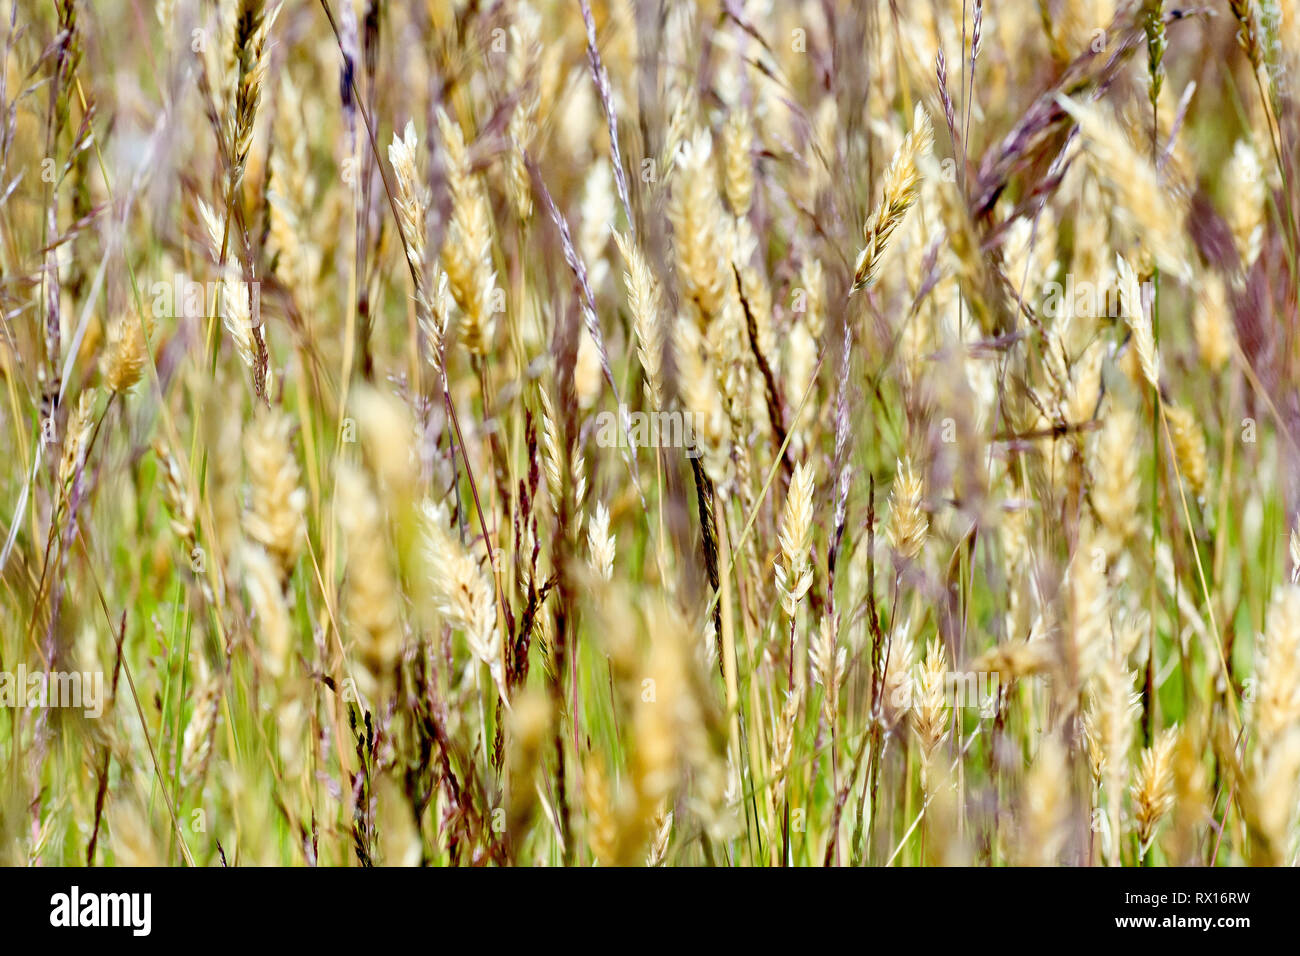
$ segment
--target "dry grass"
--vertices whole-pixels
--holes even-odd
[[[0,424],[10,460],[0,492],[0,864],[1291,865],[1300,851],[1300,367],[1295,156],[1300,9],[1248,0],[1173,11],[1157,2],[836,3],[759,0],[371,4],[368,0],[161,0],[157,3],[0,2]],[[18,670],[102,678],[102,708],[29,706]]]

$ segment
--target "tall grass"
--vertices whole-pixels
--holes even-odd
[[[1300,853],[1300,422],[1294,153],[1300,17],[1292,4],[1244,0],[1176,10],[1156,0],[946,0],[937,4],[525,0],[381,4],[365,0],[159,0],[155,3],[0,2],[0,421],[9,458],[0,494],[0,863],[116,865],[1281,865]],[[82,700],[59,699],[56,677],[76,672]]]

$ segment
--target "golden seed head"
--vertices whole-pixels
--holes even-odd
[[[335,488],[336,510],[347,548],[347,584],[344,603],[344,617],[351,626],[351,643],[362,669],[356,675],[363,693],[377,698],[390,686],[402,639],[401,612],[398,601],[398,585],[389,561],[388,528],[382,508],[371,483],[364,473],[351,464],[345,463],[339,466]]]
[[[1199,498],[1204,495],[1208,478],[1208,466],[1205,439],[1195,415],[1185,407],[1165,403],[1164,408],[1168,421],[1177,463],[1183,478],[1187,481],[1195,496]]]
[[[1173,761],[1178,732],[1176,727],[1171,727],[1159,732],[1152,747],[1143,749],[1139,762],[1137,777],[1132,788],[1138,834],[1141,845],[1145,850],[1154,837],[1156,827],[1172,808],[1174,796]]]
[[[886,532],[890,544],[900,557],[906,560],[913,560],[920,554],[928,531],[928,519],[923,509],[923,478],[915,471],[910,455],[898,461],[895,482],[890,494],[888,522]]]
[[[812,467],[805,463],[799,463],[795,467],[782,517],[778,538],[781,554],[775,568],[776,586],[787,615],[794,616],[798,605],[812,585],[812,567],[809,552],[812,544],[814,475]]]
[[[114,319],[109,325],[107,337],[107,350],[101,363],[105,386],[111,391],[119,393],[129,391],[140,379],[149,356],[146,332],[136,317],[123,314]]]
[[[738,217],[748,214],[754,187],[753,167],[751,153],[753,142],[753,126],[748,112],[742,109],[729,112],[723,133],[723,148],[725,172],[724,180],[727,200],[733,214]]]
[[[607,581],[612,579],[615,554],[616,535],[609,533],[610,514],[603,503],[597,501],[593,516],[587,523],[590,566],[600,579]]]
[[[912,128],[897,149],[885,173],[881,199],[864,225],[864,246],[857,258],[852,288],[856,291],[873,285],[878,275],[879,267],[890,237],[902,222],[919,195],[922,177],[918,161],[930,153],[933,143],[933,129],[926,111],[919,103],[915,110]]]
[[[257,415],[244,437],[243,446],[249,486],[243,520],[244,533],[263,548],[275,560],[281,580],[291,573],[301,550],[305,536],[304,514],[307,501],[306,491],[300,487],[300,470],[291,443],[292,421],[285,413],[264,408]]]
[[[425,507],[426,559],[428,564],[434,605],[452,627],[463,632],[473,657],[487,667],[503,699],[507,698],[504,667],[502,633],[497,624],[496,601],[491,571],[463,546],[454,532],[446,505],[429,503]]]
[[[1132,333],[1132,346],[1136,352],[1143,375],[1151,388],[1159,390],[1159,362],[1150,319],[1143,302],[1141,287],[1136,273],[1127,260],[1120,255],[1117,259],[1118,285],[1125,319]]]

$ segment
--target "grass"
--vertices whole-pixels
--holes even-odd
[[[1152,1],[937,4],[532,2],[381,5],[349,0],[86,2],[0,3],[0,421],[12,461],[0,480],[0,859],[7,865],[1213,865],[1292,865],[1300,848],[1300,537],[1297,514],[1295,107],[1289,79],[1300,45],[1294,11],[1245,0],[1177,11]]]

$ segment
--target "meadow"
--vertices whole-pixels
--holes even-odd
[[[1296,162],[1300,8],[1291,0],[918,0],[0,0],[0,683],[0,864],[95,866],[1288,866],[1300,852],[1300,227]]]

